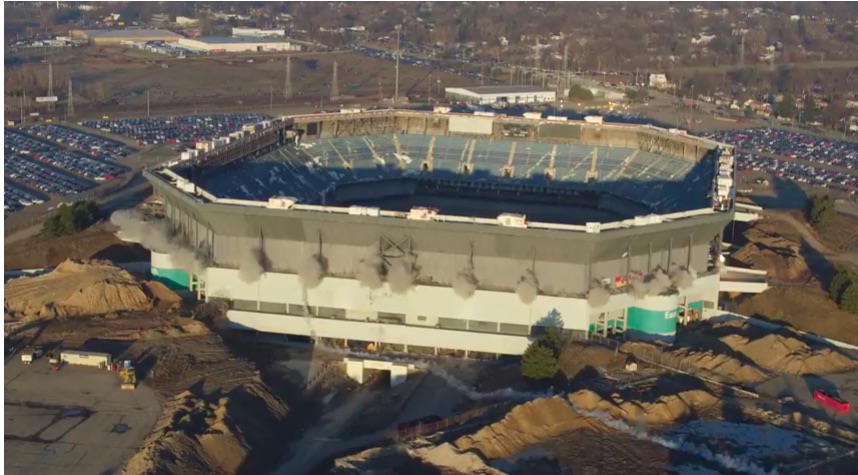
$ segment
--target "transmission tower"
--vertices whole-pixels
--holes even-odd
[[[339,97],[338,84],[338,63],[335,61],[333,65],[333,74],[331,90],[331,101],[337,101]]]
[[[67,117],[73,117],[75,113],[74,111],[73,94],[72,81],[73,80],[69,79],[68,90],[67,109],[66,113]]]
[[[293,96],[292,86],[291,79],[291,56],[287,56],[286,61],[286,75],[284,87],[284,97],[287,99],[291,99]]]
[[[54,95],[53,90],[53,83],[52,64],[48,63],[48,87],[47,96],[50,97]],[[48,103],[49,110],[53,110],[54,106],[53,101]]]
[[[401,25],[399,24],[395,26],[397,37],[396,47],[395,76],[395,83],[394,100],[394,104],[397,104],[399,101],[399,83],[400,61],[400,45]]]

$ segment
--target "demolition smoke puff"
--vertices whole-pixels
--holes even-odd
[[[661,268],[657,268],[653,272],[647,279],[648,290],[648,295],[653,296],[657,296],[666,292],[673,285],[669,276]]]
[[[305,289],[311,289],[316,287],[321,283],[324,278],[326,269],[324,258],[318,254],[314,254],[303,259],[298,269],[298,275],[302,284]]]
[[[358,265],[356,276],[361,285],[373,290],[379,289],[384,284],[385,270],[384,260],[377,250],[373,250],[370,255],[360,261]]]
[[[529,305],[535,300],[538,294],[538,282],[534,273],[532,270],[526,270],[518,282],[516,288],[516,294],[518,295],[522,302]]]
[[[672,283],[679,289],[686,289],[691,287],[696,277],[691,274],[691,270],[685,268],[681,266],[671,266],[669,274]]]
[[[255,247],[250,249],[249,249],[243,254],[239,269],[239,278],[244,282],[249,284],[257,281],[265,271],[265,261],[266,261],[264,253],[261,249]]]
[[[698,277],[697,271],[691,266],[689,266],[687,270],[692,279],[692,280],[696,280]]]
[[[478,281],[475,275],[473,267],[468,267],[458,272],[454,279],[452,287],[455,293],[460,297],[464,299],[470,298],[475,292],[478,286]]]
[[[203,258],[186,243],[180,239],[174,238],[167,223],[162,220],[149,221],[135,209],[122,209],[111,214],[110,222],[119,228],[119,232],[123,238],[139,242],[146,249],[168,255],[173,265],[187,272],[197,274],[204,270],[209,265]]]
[[[387,272],[387,280],[390,287],[391,291],[398,294],[402,294],[408,291],[414,284],[418,276],[419,272],[416,262],[416,258],[412,253],[407,253],[392,263]]]
[[[590,288],[587,294],[587,300],[590,307],[595,308],[601,307],[605,305],[609,302],[610,298],[610,293],[604,286],[598,285]]]
[[[636,299],[641,299],[647,296],[649,286],[641,277],[635,277],[630,280],[629,293]]]

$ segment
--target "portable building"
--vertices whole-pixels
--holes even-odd
[[[101,353],[81,351],[68,350],[60,352],[61,361],[70,364],[97,367],[107,367],[111,362],[111,355],[106,353]]]

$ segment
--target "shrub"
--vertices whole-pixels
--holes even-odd
[[[806,217],[811,226],[817,229],[822,229],[835,224],[837,217],[835,203],[834,199],[829,195],[816,195],[809,198],[806,208]]]
[[[96,203],[91,201],[79,201],[69,205],[63,204],[58,209],[56,214],[46,220],[43,225],[43,232],[51,236],[57,237],[69,235],[84,230],[99,220],[101,212]]]
[[[529,346],[522,357],[521,364],[521,371],[523,376],[530,379],[539,380],[543,380],[551,378],[555,375],[558,369],[558,362],[562,344],[561,335],[559,329],[550,326],[537,340]]]
[[[591,90],[585,87],[578,85],[572,85],[569,90],[568,95],[569,99],[586,101],[593,100],[594,96]]]

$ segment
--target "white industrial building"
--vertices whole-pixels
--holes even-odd
[[[488,105],[501,103],[516,104],[534,104],[553,103],[556,98],[556,92],[550,89],[536,86],[482,86],[478,87],[445,87],[445,94],[448,99],[455,101],[459,101],[473,104]]]
[[[250,28],[232,27],[232,37],[284,37],[286,36],[285,30],[281,29],[270,29]]]
[[[258,52],[281,51],[301,51],[301,46],[289,41],[280,40],[265,38],[259,38],[239,37],[235,38],[215,37],[201,37],[199,38],[182,38],[178,40],[178,45],[192,50],[210,53]]]

